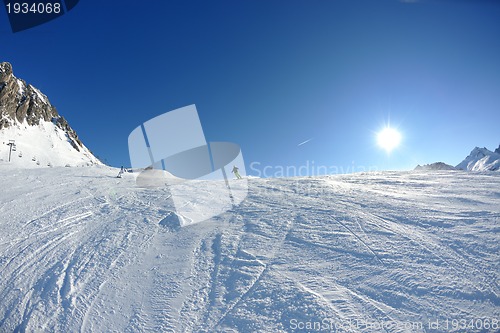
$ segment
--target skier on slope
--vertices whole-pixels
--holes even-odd
[[[117,174],[117,178],[122,178],[122,175],[125,171],[124,167],[122,165],[118,175]]]
[[[239,171],[239,168],[235,166],[233,166],[232,173],[234,173],[234,175],[235,175],[237,179],[242,179],[241,174],[240,176],[238,169]]]

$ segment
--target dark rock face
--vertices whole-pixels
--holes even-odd
[[[59,115],[55,107],[51,105],[47,97],[36,88],[22,80],[15,77],[10,63],[2,62],[0,65],[0,129],[11,126],[17,122],[20,123],[26,122],[30,126],[38,125],[41,121],[52,122],[65,131],[72,146],[79,152],[83,145],[75,131],[70,127],[66,119]]]
[[[500,144],[499,146],[494,152],[498,154],[500,154]]]
[[[0,64],[0,109],[2,117],[2,121],[0,124],[0,128],[7,127],[12,123],[8,120],[16,120],[20,122],[26,121],[28,125],[37,125],[41,120],[48,121],[55,117],[59,117],[56,109],[49,102],[46,96],[42,94],[39,90],[32,86],[27,84],[24,80],[17,79],[13,74],[11,65],[5,62]]]

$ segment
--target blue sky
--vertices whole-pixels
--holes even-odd
[[[5,11],[0,10],[0,60],[12,62],[15,74],[41,89],[94,153],[114,166],[129,165],[127,137],[134,128],[157,115],[187,105],[196,104],[208,141],[228,141],[240,144],[249,171],[251,162],[260,162],[260,167],[312,165],[334,167],[341,171],[374,167],[381,169],[410,169],[419,164],[441,161],[456,165],[476,146],[497,147],[500,142],[500,6],[494,1],[455,1],[435,0],[404,2],[395,0],[239,1],[119,1],[81,0],[77,7],[60,18],[35,28],[14,34],[10,32]],[[402,145],[389,155],[376,144],[376,132],[389,122],[402,132]]]

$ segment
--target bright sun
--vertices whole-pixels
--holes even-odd
[[[390,127],[387,127],[383,129],[377,134],[377,141],[378,145],[389,153],[395,148],[399,146],[401,140],[401,136],[400,132],[395,129]]]

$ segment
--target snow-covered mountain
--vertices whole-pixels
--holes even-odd
[[[167,188],[138,188],[132,173],[116,179],[117,170],[106,168],[48,168],[41,170],[22,169],[0,164],[0,325],[0,332],[320,332],[404,333],[498,332],[500,307],[499,270],[500,173],[470,173],[455,171],[389,172],[283,179],[249,179],[248,196],[241,204],[218,216],[204,222],[180,228],[174,223],[177,216]],[[200,204],[193,196],[192,207]]]
[[[493,152],[485,148],[475,147],[467,157],[460,163],[455,168],[470,171],[500,171],[500,146]]]
[[[456,168],[450,165],[443,162],[437,162],[433,163],[424,165],[417,165],[414,170],[418,171],[427,170],[456,170]]]
[[[90,152],[80,140],[75,132],[42,92],[30,84],[14,76],[11,64],[3,61],[0,65],[0,163],[8,162],[10,154],[10,164],[26,168],[54,166],[75,166],[101,164],[99,160]],[[11,147],[11,139],[15,145]]]

